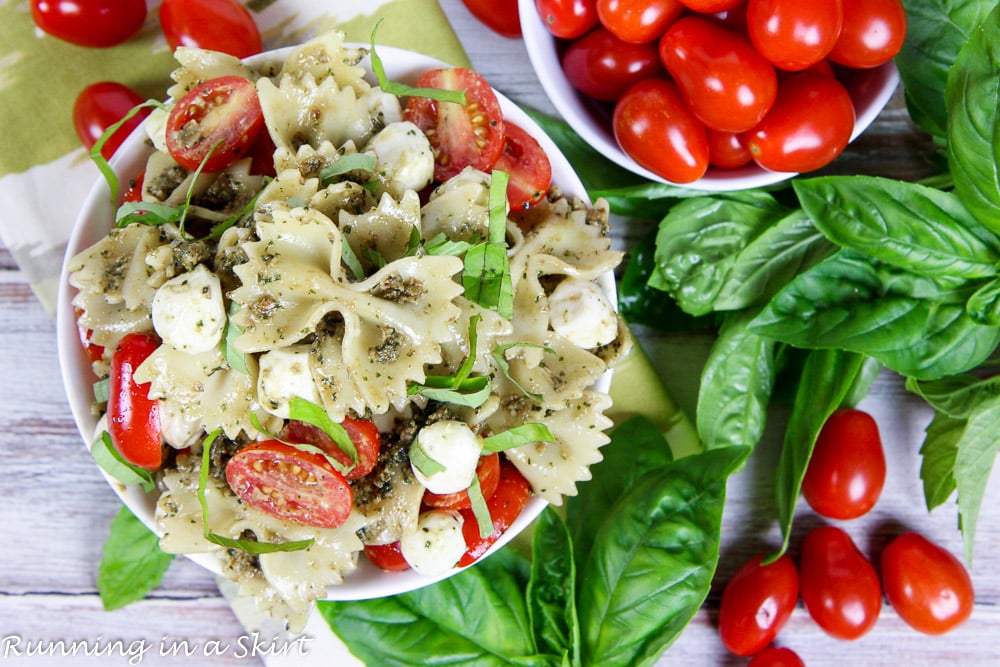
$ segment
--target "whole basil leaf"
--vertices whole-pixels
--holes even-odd
[[[576,607],[576,571],[572,544],[566,524],[550,506],[539,516],[534,525],[531,574],[527,590],[528,611],[540,653],[565,656],[562,663],[575,666],[580,665],[580,633]]]
[[[997,72],[1000,65],[1000,5],[998,5],[972,33],[968,42],[960,52],[949,76],[946,90],[949,167],[954,178],[956,192],[970,212],[986,226],[1000,234],[1000,110],[997,105],[1000,94],[1000,77]]]
[[[972,374],[959,374],[928,382],[920,382],[912,378],[907,379],[906,388],[919,396],[937,411],[956,419],[965,420],[985,397],[1000,396],[1000,376],[995,375],[983,379]]]
[[[596,536],[594,547],[578,580],[587,583],[579,591],[578,611],[581,623],[584,664],[605,667],[651,665],[677,637],[697,611],[707,595],[718,562],[720,530],[727,476],[745,460],[749,450],[732,446],[687,456],[645,474],[613,506],[615,521],[603,523]]]
[[[159,537],[150,530],[124,505],[111,523],[109,536],[104,545],[103,555],[99,565],[97,587],[105,610],[118,609],[141,599],[158,586],[174,558],[174,554],[165,553],[159,548]]]
[[[976,525],[990,475],[1000,447],[1000,438],[996,437],[1000,429],[1000,398],[988,395],[969,416],[957,445],[954,474],[960,523],[963,538],[966,562],[972,563]]]
[[[795,182],[794,187],[803,208],[822,232],[836,244],[865,253],[888,264],[928,277],[959,277],[970,280],[997,276],[996,264],[1000,256],[1000,245],[996,236],[984,229],[953,194],[916,184],[882,178],[859,176],[832,176]]]
[[[966,310],[970,317],[976,322],[983,325],[992,326],[1000,325],[1000,279],[995,278],[976,290],[969,298],[966,304]]]
[[[971,369],[988,357],[1000,341],[1000,328],[977,324],[966,312],[965,303],[977,287],[942,283],[874,260],[852,250],[842,250],[795,278],[766,306],[750,325],[752,331],[798,347],[815,348],[840,348],[872,356],[900,374],[921,379],[935,379]]]
[[[920,449],[921,460],[920,477],[923,483],[925,502],[929,511],[945,503],[956,489],[956,482],[954,474],[959,442],[965,428],[966,420],[951,417],[941,412],[937,412],[926,430],[926,435]]]

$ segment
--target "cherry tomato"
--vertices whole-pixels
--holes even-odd
[[[518,7],[518,0],[461,0],[466,8],[483,24],[498,34],[511,38],[518,38],[522,35]]]
[[[763,118],[774,102],[777,90],[777,79],[774,67],[755,50],[747,38],[725,29],[705,18],[686,16],[673,23],[659,43],[660,57],[667,70],[673,77],[692,111],[706,125],[715,129],[734,132],[742,132],[753,127]]]
[[[468,68],[448,68],[428,71],[419,78],[417,86],[465,92],[466,104],[439,101],[424,97],[409,97],[404,112],[404,117],[418,126],[428,135],[435,157],[434,178],[439,182],[444,182],[469,166],[487,172],[493,167],[503,150],[505,128],[499,103],[492,88],[480,74]]]
[[[269,133],[265,127],[260,133],[251,151],[252,164],[251,164],[250,173],[256,175],[263,175],[272,177],[276,176],[274,161],[274,154],[276,147]]]
[[[493,167],[509,174],[507,197],[511,209],[527,209],[541,201],[547,193],[551,184],[551,165],[547,156],[538,142],[520,127],[508,121],[505,125],[505,138],[503,151]]]
[[[855,117],[853,103],[847,91],[838,80],[813,72],[805,71],[781,80],[777,98],[772,108],[761,122],[742,137],[744,143],[750,150],[756,162],[767,169],[782,172],[803,172],[817,169],[828,164],[842,152],[849,142],[854,127]]]
[[[144,98],[129,87],[117,82],[104,81],[92,84],[83,89],[74,102],[73,111],[74,128],[83,145],[88,149],[92,148],[110,126],[121,120],[135,107],[144,102]],[[139,126],[149,113],[150,109],[142,109],[134,115],[107,139],[100,150],[104,159],[110,159],[121,144],[135,128]]]
[[[358,420],[348,417],[341,423],[355,447],[358,457],[356,464],[345,474],[346,480],[355,480],[367,476],[376,465],[380,450],[381,440],[379,431],[371,420]],[[279,436],[281,440],[297,444],[308,444],[318,447],[329,456],[345,466],[350,466],[352,463],[349,455],[340,448],[326,433],[322,428],[296,420],[290,420],[283,428]]]
[[[159,469],[163,458],[163,443],[160,429],[159,406],[157,400],[149,397],[150,383],[138,384],[134,378],[135,371],[158,346],[159,342],[152,333],[130,333],[121,338],[112,354],[109,379],[109,390],[107,406],[108,430],[113,444],[125,460],[134,465],[151,470]]]
[[[799,582],[797,569],[788,554],[767,565],[762,565],[763,555],[757,555],[746,562],[731,578],[724,589],[719,612],[719,628],[720,636],[727,649],[737,655],[748,656],[758,653],[773,641],[790,617],[798,601]]]
[[[823,2],[804,3],[799,0],[748,0],[746,11],[748,34],[757,51],[780,69],[797,71],[805,69],[825,58],[833,47],[840,33],[843,20],[843,8],[840,0],[827,0]]]
[[[93,364],[103,360],[105,347],[92,343],[93,330],[79,325],[78,330],[81,343],[86,350],[89,359]],[[74,310],[78,322],[84,311],[76,307]]]
[[[467,546],[467,550],[458,563],[459,567],[464,567],[476,561],[488,550],[513,523],[523,510],[532,492],[530,485],[513,464],[504,459],[500,466],[500,478],[495,492],[487,502],[488,509],[493,520],[494,532],[485,539],[481,536],[477,520],[470,509],[460,510],[463,520],[463,533]]]
[[[704,127],[687,106],[674,83],[666,79],[647,79],[636,84],[625,93],[615,106],[613,117],[613,128],[616,139],[623,150],[639,164],[669,181],[677,183],[689,183],[703,176],[708,167],[709,151]]]
[[[536,6],[538,13],[549,30],[555,37],[566,39],[574,39],[585,34],[599,24],[596,6],[596,0],[536,0]]]
[[[882,594],[879,578],[870,562],[859,550],[846,532],[834,526],[822,526],[809,532],[801,543],[800,566],[800,589],[801,597],[810,615],[819,626],[833,637],[851,640],[861,637],[875,625],[881,610]]]
[[[597,11],[600,22],[613,34],[623,41],[630,43],[648,43],[659,39],[669,25],[675,21],[684,11],[684,7],[679,0],[597,0]]]
[[[710,165],[725,169],[737,168],[752,162],[752,156],[749,150],[743,145],[739,133],[727,132],[706,128],[706,134],[708,142]]]
[[[681,0],[682,4],[694,11],[702,13],[714,13],[732,9],[743,3],[744,0]]]
[[[166,142],[169,153],[180,166],[193,171],[204,161],[203,172],[216,172],[224,169],[251,152],[255,142],[264,127],[264,119],[254,83],[242,77],[230,75],[208,80],[193,88],[179,100],[169,114],[166,125]]]
[[[666,75],[660,59],[657,46],[653,43],[631,44],[620,40],[604,27],[599,27],[569,44],[562,57],[562,66],[568,81],[578,90],[588,96],[601,101],[616,101],[633,85],[641,80]]]
[[[828,57],[835,63],[855,68],[872,68],[889,61],[898,53],[905,39],[907,18],[901,0],[843,0],[844,21],[839,36]]]
[[[874,506],[881,493],[886,475],[886,463],[877,423],[867,412],[854,409],[843,409],[835,412],[828,418],[818,437],[802,483],[803,496],[815,511],[826,517],[845,520],[862,516]]]
[[[80,46],[105,48],[123,43],[139,31],[145,20],[147,12],[145,0],[31,0],[30,7],[33,20],[40,29],[55,37]]]
[[[742,3],[730,9],[712,13],[706,17],[715,22],[722,27],[742,35],[747,35],[747,18],[746,3]]]
[[[367,558],[375,565],[384,571],[393,572],[404,571],[412,568],[402,555],[399,541],[382,545],[365,545],[364,552]]]
[[[231,488],[247,505],[277,518],[299,524],[323,528],[335,528],[343,524],[351,512],[352,496],[348,482],[323,455],[304,451],[276,439],[248,445],[236,453],[226,465],[226,479]]]
[[[144,170],[134,177],[130,179],[126,188],[122,196],[122,202],[138,202],[142,201],[142,192],[144,181]]]
[[[748,667],[805,667],[803,660],[792,649],[785,647],[769,647],[754,656],[748,664]]]
[[[158,13],[163,33],[172,50],[180,46],[187,46],[222,52],[241,59],[262,52],[261,36],[252,16],[241,3],[234,0],[163,0]]]
[[[496,491],[500,477],[500,461],[497,452],[480,457],[476,470],[483,497],[488,501]],[[423,503],[433,508],[455,510],[472,508],[468,491],[463,490],[458,492],[446,494],[437,494],[426,490],[423,497]]]
[[[974,606],[974,590],[970,575],[957,557],[915,532],[907,532],[895,538],[884,550],[881,559],[882,578],[886,595],[890,603],[903,620],[918,631],[928,634],[941,634],[949,631],[969,618]]]

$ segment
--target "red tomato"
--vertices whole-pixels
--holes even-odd
[[[706,17],[712,20],[722,27],[742,35],[746,35],[747,31],[747,17],[746,4],[742,3],[730,9],[712,13],[711,15]]]
[[[886,463],[877,423],[868,413],[854,409],[842,409],[833,413],[824,425],[818,437],[802,483],[803,496],[815,511],[826,517],[845,520],[862,516],[874,506],[881,493],[886,475]]]
[[[675,21],[684,12],[684,7],[679,0],[597,0],[597,11],[600,22],[613,34],[623,41],[631,43],[646,43],[655,41],[661,37],[669,25]]]
[[[236,453],[226,465],[226,478],[230,487],[244,503],[277,518],[304,525],[325,528],[335,528],[343,524],[352,509],[352,494],[348,482],[323,455],[304,451],[276,439],[248,445]]]
[[[92,343],[93,330],[78,325],[78,331],[81,343],[86,350],[89,359],[93,364],[103,360],[105,349],[103,346],[97,345]],[[77,320],[80,319],[84,311],[76,307],[74,310]]]
[[[538,13],[549,30],[555,37],[566,39],[574,39],[583,35],[598,25],[599,21],[596,8],[596,0],[536,0],[536,6]]]
[[[764,555],[757,555],[745,563],[731,578],[724,589],[719,614],[719,628],[720,636],[727,649],[737,655],[748,656],[758,653],[773,641],[790,617],[798,601],[799,580],[796,568],[790,557],[786,555],[767,565],[761,565]]]
[[[158,402],[148,396],[150,383],[139,384],[134,381],[134,372],[158,346],[159,342],[152,333],[130,333],[121,338],[112,355],[109,379],[109,392],[107,406],[108,429],[112,442],[125,460],[134,465],[151,470],[159,468],[162,463],[163,453]]]
[[[503,170],[509,174],[507,197],[511,209],[527,209],[541,201],[547,193],[551,184],[551,165],[547,156],[538,142],[520,127],[508,121],[505,125],[505,138],[503,151],[494,165],[494,169]]]
[[[777,98],[772,108],[761,122],[742,137],[744,143],[750,150],[756,162],[767,169],[782,172],[807,172],[827,165],[839,155],[849,143],[855,120],[853,103],[845,87],[835,79],[808,70],[781,80]]]
[[[145,101],[143,97],[127,86],[116,82],[105,81],[92,84],[83,89],[74,102],[73,111],[74,128],[83,145],[88,149],[92,148],[110,126],[119,121],[135,107]],[[138,127],[149,113],[150,109],[141,109],[109,137],[102,146],[101,155],[108,160],[134,129]]]
[[[364,548],[364,553],[371,562],[382,570],[390,572],[405,571],[411,567],[402,554],[399,540],[393,543],[382,545],[366,545]]]
[[[785,70],[803,70],[825,58],[833,47],[840,33],[843,20],[843,11],[841,0],[827,0],[823,2],[804,3],[799,0],[748,0],[746,12],[748,34],[756,49],[775,66]]]
[[[748,664],[748,667],[805,667],[803,660],[792,649],[785,647],[770,647],[755,655]]]
[[[122,196],[122,202],[138,202],[142,201],[142,190],[144,182],[144,170],[130,180],[126,189]]]
[[[36,25],[46,33],[63,40],[84,47],[108,47],[123,43],[137,33],[144,23],[147,12],[145,0],[31,0],[31,14]]]
[[[380,434],[372,420],[357,420],[347,417],[341,423],[355,447],[358,457],[357,463],[345,475],[346,479],[351,480],[359,479],[369,474],[376,465],[380,450]],[[345,452],[319,427],[296,420],[290,420],[283,428],[279,435],[280,440],[297,444],[308,444],[320,448],[329,456],[345,466],[350,466],[352,463],[349,455]]]
[[[404,113],[405,118],[420,127],[428,136],[435,156],[434,178],[439,182],[444,182],[469,166],[487,172],[493,167],[503,150],[505,131],[499,103],[493,90],[483,77],[473,70],[465,68],[448,68],[428,71],[419,78],[417,86],[465,92],[466,104],[439,101],[424,97],[408,98]]]
[[[223,52],[241,59],[262,52],[261,36],[252,16],[241,3],[234,0],[163,0],[158,14],[164,35],[170,47],[187,46]]]
[[[752,162],[752,156],[749,150],[743,145],[739,133],[725,132],[706,128],[706,134],[708,142],[710,164],[719,168],[728,169],[740,167]]]
[[[224,76],[203,82],[189,91],[176,104],[169,114],[166,125],[166,142],[169,153],[180,166],[193,171],[204,161],[203,172],[215,172],[224,169],[250,153],[265,124],[255,85],[241,76]]]
[[[459,561],[458,566],[464,567],[476,561],[488,550],[513,523],[523,510],[532,492],[531,486],[514,465],[504,459],[500,466],[500,478],[495,492],[487,502],[488,509],[493,520],[494,532],[486,538],[481,537],[477,520],[470,509],[460,510],[463,520],[463,533],[468,549]]]
[[[819,626],[833,637],[850,640],[859,638],[874,626],[881,610],[882,594],[879,578],[870,562],[859,550],[846,532],[834,526],[823,526],[810,531],[801,542],[800,567],[800,589],[801,597],[810,615]]]
[[[666,75],[659,57],[658,48],[654,43],[632,44],[622,41],[604,27],[598,27],[582,37],[570,43],[563,54],[561,63],[567,79],[576,89],[592,98],[603,101],[616,101],[633,85],[641,80]]]
[[[732,9],[741,4],[745,0],[681,0],[682,4],[694,11],[704,13],[712,13],[724,11]]]
[[[491,453],[480,457],[476,470],[483,497],[488,501],[496,491],[500,477],[500,462],[498,453]],[[430,507],[452,510],[467,509],[471,508],[471,503],[469,495],[466,490],[447,494],[437,494],[426,490],[423,497],[423,502]]]
[[[669,181],[680,183],[692,182],[703,176],[708,167],[709,151],[704,127],[686,105],[675,85],[667,79],[647,79],[636,84],[625,93],[615,106],[613,117],[613,128],[616,139],[623,150],[639,164]]]
[[[251,164],[250,173],[256,175],[263,175],[272,177],[276,176],[274,164],[274,154],[276,147],[272,139],[270,134],[265,127],[260,133],[251,151],[252,164]]]
[[[672,75],[692,111],[706,125],[715,129],[734,132],[742,132],[753,127],[763,118],[774,102],[777,89],[777,79],[774,67],[755,50],[747,38],[725,29],[705,18],[687,16],[676,21],[665,33],[659,44],[660,57],[668,72]]]
[[[971,579],[965,567],[955,556],[915,532],[908,532],[897,537],[886,547],[881,558],[882,578],[886,595],[890,603],[903,620],[918,631],[928,634],[943,634],[964,622],[973,613],[974,591]]]
[[[496,33],[509,38],[517,38],[522,35],[518,7],[518,0],[461,0],[467,9],[481,22]]]
[[[829,55],[829,59],[839,64],[855,68],[872,68],[891,60],[899,51],[905,39],[906,31],[906,16],[904,8],[900,0],[843,0],[844,21],[840,34]]]

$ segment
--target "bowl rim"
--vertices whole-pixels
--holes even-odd
[[[56,309],[57,346],[61,375],[74,420],[88,453],[99,421],[92,412],[90,399],[95,378],[81,341],[72,302],[76,290],[69,285],[67,265],[75,255],[107,234],[113,217],[108,184],[101,176],[90,190],[75,221],[64,255],[60,273]],[[325,599],[345,601],[378,598],[412,591],[445,579],[468,568],[456,567],[440,575],[428,577],[410,570],[402,572],[384,572],[359,554],[357,568],[345,576],[343,582],[329,587]],[[511,100],[494,89],[504,116],[524,129],[539,142],[552,164],[553,181],[566,193],[591,203],[582,182],[562,152],[534,120]],[[388,77],[394,80],[413,83],[419,75],[430,69],[454,66],[436,58],[397,47],[375,45]],[[147,145],[145,129],[141,124],[124,142],[109,163],[121,182],[139,172],[153,149]],[[155,496],[135,486],[125,487],[95,464],[96,468],[127,507],[155,534],[162,535],[155,522]],[[550,503],[533,494],[521,514],[508,529],[473,566],[505,545],[526,529]],[[182,554],[216,575],[222,575],[221,563],[214,552]],[[245,62],[255,66],[280,61],[296,47],[284,47],[249,57]],[[610,271],[598,280],[606,297],[617,307],[614,275]],[[609,368],[595,384],[595,390],[609,392],[612,372]],[[345,47],[370,49],[370,44],[345,42]],[[365,57],[367,77],[374,82],[369,57]]]

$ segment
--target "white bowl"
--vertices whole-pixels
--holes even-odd
[[[534,71],[553,105],[571,127],[596,150],[623,168],[653,181],[669,183],[666,179],[639,165],[620,148],[614,136],[611,119],[612,113],[610,105],[594,100],[576,90],[564,76],[561,61],[560,41],[551,34],[538,13],[535,0],[519,0],[519,11],[524,42]],[[899,74],[892,61],[879,67],[858,72],[848,81],[844,81],[855,107],[856,119],[851,141],[855,140],[875,119],[891,98],[899,82]],[[711,167],[700,180],[679,185],[688,188],[713,191],[740,190],[770,185],[795,177],[795,173],[770,171],[752,163],[742,167],[728,170]]]
[[[66,264],[68,260],[106,235],[113,219],[107,184],[102,177],[92,188],[82,208],[67,247],[59,288],[57,307],[57,341],[62,377],[76,425],[88,450],[95,432],[97,421],[91,409],[94,377],[89,360],[80,341],[72,300],[75,290],[69,285]],[[453,575],[461,570],[456,568],[436,578],[425,577],[412,571],[388,573],[376,567],[362,556],[357,570],[346,577],[344,583],[328,588],[327,599],[352,600],[382,597],[414,590]],[[538,140],[551,161],[553,181],[567,194],[574,194],[586,200],[586,191],[569,163],[556,146],[532,119],[502,94],[497,93],[504,117],[516,123]],[[387,46],[378,46],[377,50],[389,79],[411,84],[425,71],[450,65],[421,54]],[[151,150],[146,144],[144,131],[140,128],[128,138],[110,162],[121,183],[141,171]],[[159,534],[154,520],[156,497],[134,486],[125,487],[105,474],[109,483],[122,500],[145,525]],[[547,505],[541,498],[532,496],[523,512],[486,555],[490,555],[528,527]],[[213,554],[190,554],[189,558],[217,574],[221,573],[219,561]],[[288,50],[284,49],[248,58],[250,64],[280,60]],[[608,273],[600,282],[605,294],[615,303],[614,277]],[[610,386],[610,371],[598,380],[595,389],[606,392]]]

